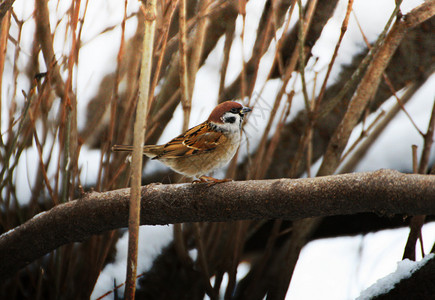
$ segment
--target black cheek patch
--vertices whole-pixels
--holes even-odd
[[[236,119],[235,117],[227,117],[229,118],[225,118],[225,122],[228,123],[235,123]]]

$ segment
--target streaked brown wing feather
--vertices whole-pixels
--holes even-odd
[[[224,142],[227,138],[221,132],[211,131],[207,122],[205,122],[190,129],[184,134],[180,135],[164,145],[163,150],[155,159],[168,158],[174,158],[182,156],[187,156],[200,154],[211,150],[216,148],[219,144]]]

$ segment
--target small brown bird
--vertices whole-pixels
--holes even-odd
[[[206,121],[194,127],[163,145],[147,145],[143,147],[143,153],[152,159],[156,159],[180,174],[190,177],[194,177],[198,178],[200,182],[210,182],[214,183],[228,181],[217,179],[204,175],[222,167],[230,161],[236,152],[240,144],[241,138],[241,127],[245,113],[251,112],[251,108],[245,107],[238,103],[233,101],[228,101],[222,103],[215,107]],[[126,145],[113,145],[112,151],[127,151],[131,152],[133,147]]]

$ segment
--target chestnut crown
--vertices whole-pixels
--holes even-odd
[[[251,110],[250,108],[244,107],[239,103],[232,101],[227,101],[222,103],[215,107],[213,111],[211,113],[207,121],[217,123],[223,123],[222,117],[223,117],[225,113],[230,113],[237,114],[243,117],[243,115]]]

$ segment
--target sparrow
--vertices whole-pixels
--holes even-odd
[[[242,124],[245,114],[253,110],[249,107],[245,107],[238,103],[233,101],[226,101],[215,107],[206,121],[190,129],[166,143],[162,145],[145,145],[143,148],[143,154],[154,160],[158,160],[176,172],[188,177],[199,178],[193,182],[204,182],[215,183],[229,181],[228,179],[217,179],[206,175],[224,166],[232,159],[240,145]],[[126,151],[131,152],[134,148],[129,145],[114,145],[111,151]]]

